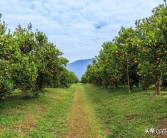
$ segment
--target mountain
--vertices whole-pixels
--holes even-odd
[[[92,63],[93,59],[93,58],[89,59],[78,60],[74,62],[68,64],[67,67],[68,70],[74,72],[75,74],[79,79],[80,81],[82,76],[86,71],[87,67],[87,66]]]

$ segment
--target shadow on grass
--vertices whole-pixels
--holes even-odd
[[[12,96],[11,94],[11,96],[6,98],[7,99],[1,100],[0,101],[0,110],[2,110],[4,108],[15,108],[23,106],[21,105],[25,105],[29,103],[30,103],[36,99],[36,100],[39,99],[40,96],[36,97],[36,96],[31,95],[27,97],[26,97],[20,92],[14,92]]]

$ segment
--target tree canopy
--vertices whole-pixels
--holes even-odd
[[[167,67],[167,10],[166,5],[160,5],[152,10],[152,16],[139,20],[137,20],[134,28],[126,28],[122,27],[119,32],[117,36],[110,42],[106,42],[102,45],[102,49],[96,59],[92,64],[88,66],[87,71],[82,78],[82,82],[87,82],[105,86],[113,86],[116,88],[120,85],[128,84],[129,92],[133,87],[133,85],[140,86],[145,89],[151,85],[154,84],[156,88],[156,95],[160,95],[160,87],[162,82],[165,86],[165,83],[167,71],[166,72]]]
[[[6,23],[1,21],[1,13],[0,15],[0,75],[0,98],[4,98],[14,91],[16,89],[21,89],[25,96],[27,96],[31,93],[38,95],[40,91],[41,91],[46,87],[68,87],[72,83],[78,82],[78,78],[76,77],[74,73],[67,71],[66,67],[68,60],[62,56],[64,54],[57,49],[56,45],[48,41],[48,37],[42,32],[38,31],[34,32],[32,30],[32,23],[28,24],[27,28],[24,28],[19,24],[13,33],[8,29]]]

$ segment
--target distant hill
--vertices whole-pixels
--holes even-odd
[[[68,70],[74,72],[75,74],[79,79],[80,81],[82,76],[86,71],[87,67],[87,66],[92,63],[93,59],[93,58],[89,59],[78,60],[74,62],[68,64],[67,67]]]

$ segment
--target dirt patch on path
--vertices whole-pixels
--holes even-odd
[[[25,123],[18,123],[14,125],[14,129],[18,130],[20,132],[24,135],[28,134],[27,133],[37,127],[36,126],[36,125],[33,119],[31,118],[27,118],[25,121]]]
[[[162,131],[161,133],[163,133],[158,137],[163,138],[167,138],[167,118],[164,118],[163,123],[160,128]]]
[[[82,86],[77,85],[77,89],[76,89],[73,101],[73,105],[72,107],[71,114],[68,126],[68,133],[66,137],[67,138],[99,138],[101,137],[99,133],[99,129],[93,114],[91,107],[84,94],[84,88],[83,90]]]

